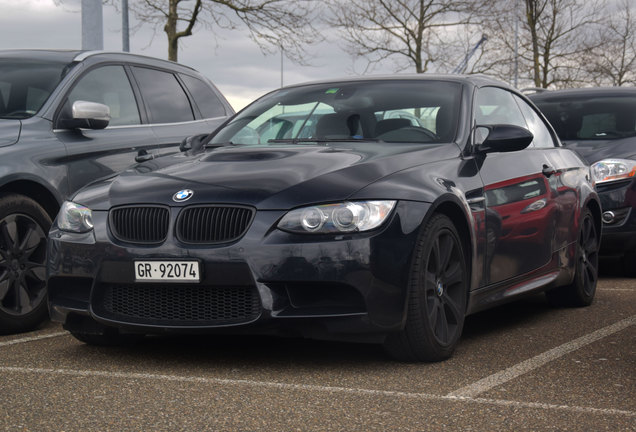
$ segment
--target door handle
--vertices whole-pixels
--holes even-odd
[[[149,153],[145,150],[140,150],[135,158],[135,162],[139,163],[147,161],[154,159],[154,155]]]
[[[557,172],[554,168],[546,164],[544,164],[543,167],[542,172],[544,176],[549,177],[550,177]]]

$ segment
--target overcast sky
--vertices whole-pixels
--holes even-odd
[[[195,68],[212,80],[237,110],[261,95],[280,86],[281,71],[279,54],[264,55],[244,31],[225,32],[216,36],[209,30],[201,26],[195,28],[193,36],[181,39],[182,43],[179,50],[179,62]],[[0,0],[0,49],[20,48],[81,49],[81,27],[80,0],[64,0],[63,6],[56,6],[53,0]],[[366,63],[359,60],[357,63],[332,40],[307,49],[311,53],[310,66],[299,66],[284,58],[283,77],[285,85],[307,81],[348,76],[363,70]],[[161,31],[153,35],[151,27],[145,27],[130,36],[130,52],[167,59],[167,45],[165,33]],[[104,5],[103,10],[104,50],[117,51],[122,50],[121,15],[111,6]],[[136,23],[131,13],[131,27]],[[391,70],[377,70],[381,72],[391,72]]]

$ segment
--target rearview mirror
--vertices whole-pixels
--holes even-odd
[[[534,137],[532,133],[525,128],[517,126],[505,124],[497,124],[495,125],[478,125],[476,128],[486,136],[482,143],[475,145],[476,152],[480,153],[499,152],[510,152],[522,150],[528,147]]]

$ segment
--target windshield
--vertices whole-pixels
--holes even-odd
[[[587,96],[563,96],[555,97],[545,100],[538,100],[534,101],[552,124],[561,140],[614,140],[636,135],[636,96],[602,96],[596,97],[589,95]]]
[[[450,142],[455,138],[458,121],[461,92],[461,85],[457,83],[412,80],[408,81],[377,81],[319,84],[279,90],[262,98],[241,112],[212,138],[211,145],[228,144],[255,146],[261,145],[311,143],[337,141],[361,141],[365,140],[410,143],[433,143]]]
[[[16,59],[0,59],[0,118],[9,119],[24,119],[32,116],[40,109],[67,71],[68,64],[58,62]]]

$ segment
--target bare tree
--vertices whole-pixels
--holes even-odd
[[[395,70],[404,70],[414,68],[417,73],[426,72],[433,63],[447,60],[449,41],[454,37],[459,28],[470,22],[474,16],[468,13],[475,1],[467,0],[330,0],[330,6],[333,16],[330,23],[341,31],[342,36],[348,43],[348,51],[356,56],[366,58],[370,66],[391,58],[395,61]]]
[[[603,45],[592,51],[587,62],[589,72],[593,77],[595,84],[600,85],[622,86],[627,85],[636,85],[636,11],[631,0],[622,0],[618,6],[618,10],[610,16],[601,28],[599,39],[604,41]]]
[[[312,17],[318,6],[317,1],[305,0],[139,0],[131,3],[130,9],[141,23],[151,25],[156,29],[162,28],[168,38],[168,58],[177,62],[180,39],[192,35],[196,25],[203,25],[213,30],[216,28],[233,29],[242,24],[246,26],[253,41],[264,51],[284,50],[287,57],[293,60],[303,62],[304,46],[319,39],[312,24]],[[107,0],[107,2],[117,5],[120,0]]]
[[[607,0],[498,0],[497,13],[489,20],[487,32],[492,35],[489,39],[489,48],[493,48],[500,62],[492,55],[481,60],[490,65],[491,73],[503,79],[510,80],[513,74],[513,66],[517,61],[522,80],[536,87],[544,88],[555,87],[559,88],[582,84],[589,80],[585,67],[586,57],[592,50],[600,46],[603,42],[598,36],[602,12]],[[515,33],[515,22],[519,24]],[[515,45],[518,53],[515,59]]]

